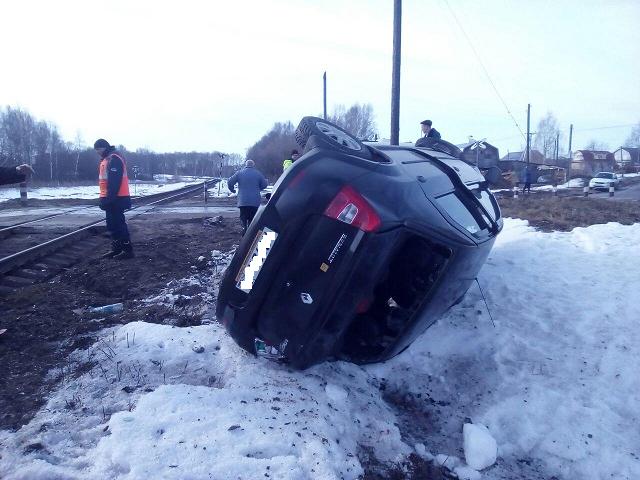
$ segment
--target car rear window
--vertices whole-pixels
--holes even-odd
[[[475,189],[477,190],[472,190],[474,194],[480,201],[491,217],[495,221],[498,217],[498,212],[489,192],[485,190]]]
[[[458,197],[456,193],[451,193],[437,198],[438,203],[448,214],[454,221],[463,227],[472,234],[477,236],[481,229],[474,217],[462,201]]]

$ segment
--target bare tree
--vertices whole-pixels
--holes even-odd
[[[592,139],[586,144],[584,148],[585,150],[598,151],[608,151],[609,146],[606,143],[598,141],[594,139]]]
[[[632,129],[632,130],[629,136],[626,140],[625,142],[625,146],[632,147],[640,147],[640,122],[637,123]]]
[[[542,118],[538,123],[537,129],[534,142],[534,148],[543,153],[544,157],[548,159],[553,158],[556,146],[557,137],[560,132],[559,125],[557,120],[551,111],[548,111],[545,117]],[[560,140],[562,140],[562,136],[560,136]]]
[[[359,139],[372,139],[377,132],[374,119],[373,108],[371,104],[359,104],[357,103],[346,109],[344,105],[335,106],[334,113],[327,119],[340,126]]]
[[[294,134],[295,130],[291,122],[279,123],[274,124],[270,131],[265,134],[262,138],[247,151],[247,157],[255,161],[257,165],[268,178],[275,179],[282,173],[282,168],[283,160],[290,157],[292,149],[299,148],[296,143]]]
[[[75,161],[74,174],[74,178],[78,178],[79,171],[78,170],[80,158],[80,153],[84,146],[84,141],[82,137],[81,133],[78,129],[73,144],[73,150],[76,156]]]

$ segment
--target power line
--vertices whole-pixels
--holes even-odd
[[[487,79],[509,115],[518,129],[522,137],[526,140],[526,135],[522,130],[514,116],[492,80],[478,53],[474,47],[472,42],[455,14],[448,1],[449,0],[444,0],[445,3],[458,26],[462,32],[482,69]]]
[[[632,127],[636,125],[634,124],[628,124],[626,125],[620,125],[608,126],[598,127],[583,129],[575,129],[574,131],[582,132],[587,131],[602,130],[606,129],[625,128]]]

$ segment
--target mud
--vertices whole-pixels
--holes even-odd
[[[0,329],[8,329],[0,338],[0,357],[2,361],[2,375],[0,379],[0,429],[16,429],[28,422],[45,401],[46,395],[64,375],[77,375],[65,361],[70,351],[88,346],[95,341],[94,333],[109,326],[140,320],[161,322],[184,326],[200,324],[207,312],[201,287],[189,286],[178,289],[174,307],[140,303],[143,299],[158,295],[172,281],[187,277],[202,268],[200,257],[210,258],[211,250],[229,251],[239,241],[241,232],[237,218],[224,218],[217,226],[198,218],[167,219],[160,216],[144,216],[129,223],[136,254],[134,259],[123,261],[100,259],[101,251],[96,251],[47,283],[30,286],[0,299]],[[87,307],[104,305],[124,302],[124,312],[114,315],[87,314]],[[105,238],[104,252],[110,247]]]

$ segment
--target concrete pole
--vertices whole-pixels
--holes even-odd
[[[529,168],[530,158],[530,108],[530,104],[528,104],[527,113],[527,128],[526,149],[526,166],[527,170]]]
[[[400,99],[400,76],[401,54],[401,28],[402,0],[394,0],[393,48],[393,54],[392,61],[393,65],[392,72],[391,119],[391,124],[390,145],[399,145],[399,121]]]
[[[323,75],[323,117],[326,121],[327,117],[327,79],[326,70]]]

